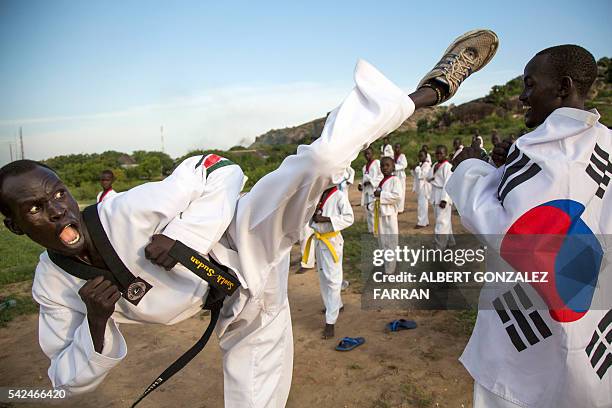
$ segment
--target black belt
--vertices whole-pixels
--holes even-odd
[[[177,240],[168,254],[168,255],[200,277],[209,283],[209,291],[204,308],[211,311],[211,320],[202,337],[187,351],[158,376],[131,406],[133,408],[149,394],[187,365],[205,346],[209,340],[218,320],[225,296],[231,296],[240,285],[238,279],[229,273],[226,267],[218,263],[214,259],[206,260],[197,252]]]

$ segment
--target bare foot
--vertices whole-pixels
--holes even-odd
[[[334,324],[326,324],[322,334],[322,339],[329,339],[334,337],[335,336],[335,332],[334,328],[335,328]]]

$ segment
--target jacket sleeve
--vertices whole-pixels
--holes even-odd
[[[452,199],[461,217],[462,224],[471,232],[475,234],[499,234],[506,229],[510,222],[512,215],[502,206],[497,197],[497,189],[503,173],[504,165],[498,169],[479,159],[468,159],[461,163],[452,174],[446,186],[445,190]]]
[[[340,231],[347,228],[353,224],[354,220],[354,216],[352,208],[347,195],[343,193],[341,193],[341,197],[337,200],[336,206],[336,210],[333,215],[330,216],[332,227],[334,231]]]
[[[391,186],[388,190],[384,189],[381,191],[380,198],[380,204],[395,204],[399,202],[401,198],[401,183],[397,177],[394,177],[387,182],[391,184]]]
[[[50,360],[48,375],[55,389],[63,389],[70,395],[78,394],[92,391],[102,382],[111,369],[117,365],[127,355],[127,347],[124,339],[112,317],[108,320],[105,331],[103,351],[99,354],[95,351],[86,313],[79,310],[56,303],[51,298],[50,290],[56,293],[75,293],[62,282],[62,280],[49,280],[42,285],[36,278],[33,287],[33,297],[40,304],[39,321],[39,340],[42,350]]]
[[[225,166],[206,174],[207,170],[203,165],[193,169],[193,164],[189,163],[182,171],[189,172],[187,179],[191,186],[191,191],[187,191],[186,196],[188,200],[186,208],[178,213],[174,217],[164,229],[163,234],[173,239],[177,240],[205,255],[220,238],[227,228],[232,219],[244,180],[244,176],[240,167],[234,164]],[[190,186],[177,186],[185,180],[177,178],[173,183],[169,183],[169,192],[182,190]]]

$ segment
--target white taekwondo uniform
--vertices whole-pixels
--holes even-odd
[[[40,305],[40,342],[43,350],[51,360],[49,375],[55,387],[66,389],[69,394],[94,390],[114,366],[120,363],[127,353],[127,348],[117,324],[143,322],[174,324],[199,312],[206,292],[206,284],[180,265],[168,272],[144,259],[144,249],[153,234],[164,233],[229,267],[239,278],[241,286],[224,304],[216,330],[223,353],[224,383],[224,398],[226,407],[283,407],[286,403],[291,383],[293,352],[292,332],[287,290],[290,251],[305,224],[312,216],[323,191],[341,181],[344,171],[364,148],[399,127],[415,111],[414,103],[406,94],[367,62],[359,60],[355,72],[355,87],[340,106],[330,113],[321,136],[310,145],[299,146],[297,154],[286,158],[278,169],[260,179],[251,190],[239,199],[232,217],[231,204],[239,193],[243,175],[230,165],[211,174],[211,179],[204,183],[201,169],[193,169],[199,158],[188,159],[166,180],[137,187],[116,197],[98,208],[102,225],[119,256],[134,274],[150,282],[154,286],[136,307],[120,298],[106,328],[104,347],[101,354],[94,350],[86,315],[86,309],[77,292],[85,282],[69,275],[50,261],[46,252],[41,255],[33,286],[33,296]],[[233,172],[236,179],[231,183],[213,175],[222,172]],[[225,233],[218,218],[232,218]],[[211,187],[213,178],[223,184],[224,188]],[[220,193],[207,195],[213,189]]]
[[[98,203],[107,199],[113,196],[119,194],[113,189],[112,189],[105,191],[101,191],[97,194],[96,201]]]
[[[345,191],[348,195],[348,192],[350,185],[354,184],[355,172],[355,171],[350,165],[345,171],[342,182],[338,186],[341,191]]]
[[[401,182],[397,176],[391,175],[382,179],[377,188],[380,192],[380,196],[376,199],[375,210],[378,220],[375,227],[377,227],[377,232],[381,249],[388,249],[395,250],[398,244],[398,236],[399,232],[398,223],[398,214],[401,197],[401,190],[402,186]],[[391,262],[385,262],[385,269],[386,273],[394,273],[395,269],[395,261]]]
[[[441,248],[445,248],[449,245],[455,245],[452,229],[452,201],[446,190],[446,185],[452,174],[452,166],[446,159],[444,162],[434,164],[429,171],[427,178],[432,187],[431,196],[431,200],[434,210],[435,223],[434,232],[437,245]],[[443,200],[447,203],[443,210],[439,205]]]
[[[394,156],[394,152],[393,148],[391,144],[385,144],[381,146],[381,158],[384,157],[389,157],[393,158]]]
[[[402,152],[399,156],[395,155],[393,156],[395,163],[395,168],[394,175],[398,177],[402,185],[402,193],[401,200],[399,206],[399,213],[403,213],[405,208],[406,183],[406,175],[405,171],[408,165],[406,157]]]
[[[368,232],[373,233],[374,231],[374,204],[375,202],[374,191],[383,177],[380,168],[380,162],[377,158],[366,164],[363,167],[361,206],[364,208],[368,230]],[[367,181],[370,184],[366,184]]]
[[[587,267],[565,268],[557,263],[561,254],[571,253],[571,246],[557,252],[550,247],[540,247],[538,253],[542,256],[553,251],[554,271],[549,271],[549,291],[537,290],[535,284],[521,284],[504,294],[501,288],[485,288],[481,291],[478,316],[472,335],[460,360],[476,381],[474,401],[490,400],[474,407],[520,406],[532,408],[612,407],[612,313],[610,305],[612,269],[612,195],[609,181],[612,174],[612,132],[599,122],[599,113],[561,107],[549,115],[545,122],[516,141],[510,150],[506,165],[496,168],[481,160],[469,159],[459,165],[446,186],[458,209],[463,225],[474,234],[499,234],[480,236],[498,254],[502,247],[498,241],[521,234],[537,238],[541,234],[559,234],[566,239],[572,231],[580,234],[580,239],[600,247],[602,251],[584,251]],[[546,307],[573,287],[569,295],[588,293],[587,303],[578,308],[582,313],[568,312],[567,307]],[[538,269],[530,248],[526,248],[513,262],[524,259]],[[497,312],[509,302],[514,304],[517,313]],[[496,395],[499,405],[486,397],[486,393]],[[501,308],[492,311],[491,302],[497,300]],[[531,304],[545,303],[544,308],[536,311]],[[598,253],[602,254],[600,263],[596,263]],[[579,259],[578,254],[573,254],[572,259]]]
[[[415,188],[415,192],[417,195],[417,226],[428,226],[429,224],[428,209],[431,196],[431,184],[426,180],[432,166],[426,161],[416,166],[413,173]]]
[[[343,260],[343,245],[344,241],[340,231],[347,228],[353,224],[354,218],[353,212],[347,195],[335,187],[323,194],[316,210],[323,216],[330,218],[330,222],[316,222],[312,220],[310,224],[315,232],[312,236],[309,250],[316,252],[316,261],[319,274],[321,296],[326,309],[325,320],[327,324],[336,324],[340,308],[343,306],[341,298],[341,289],[343,278],[342,264]]]

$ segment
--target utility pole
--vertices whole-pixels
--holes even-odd
[[[13,162],[14,161],[13,158],[12,144],[9,141],[10,157],[10,162]]]
[[[20,137],[21,157],[22,161],[25,157],[24,156],[24,154],[23,138],[22,131],[22,127],[20,127],[20,132],[19,130]]]
[[[164,154],[165,152],[164,140],[163,131],[164,129],[163,124],[160,128],[161,140],[161,149]]]

